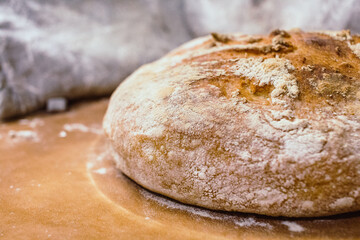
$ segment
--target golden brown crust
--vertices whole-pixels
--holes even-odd
[[[118,167],[131,178],[147,188],[184,202],[214,209],[249,212],[278,216],[320,216],[356,210],[360,210],[360,53],[360,37],[350,35],[349,31],[308,33],[297,30],[290,31],[276,30],[266,36],[232,34],[228,35],[218,34],[194,40],[176,49],[160,60],[142,67],[120,85],[112,97],[104,122],[104,129],[111,142]]]

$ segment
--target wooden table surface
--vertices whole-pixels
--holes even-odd
[[[115,169],[112,160],[107,151],[107,145],[102,132],[101,123],[108,101],[107,99],[74,104],[68,112],[56,114],[38,113],[27,118],[0,124],[0,239],[151,239],[322,239],[360,239],[360,213],[353,213],[333,217],[310,219],[298,219],[272,218],[249,214],[217,212],[182,204],[152,193],[140,187]]]

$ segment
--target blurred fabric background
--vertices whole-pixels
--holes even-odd
[[[266,34],[277,28],[285,29],[298,28],[305,30],[334,30],[349,29],[354,33],[360,33],[360,0],[315,0],[311,1],[295,0],[291,1],[281,0],[176,0],[172,1],[164,0],[1,0],[0,5],[0,119],[23,115],[44,107],[50,98],[61,98],[69,100],[83,98],[109,95],[124,78],[141,65],[157,59],[170,50],[193,38],[215,32],[225,33],[232,32],[241,32],[245,34]]]

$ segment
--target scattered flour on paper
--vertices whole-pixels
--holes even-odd
[[[99,134],[99,136],[103,132],[101,127],[97,128],[98,127],[89,127],[83,124],[79,123],[73,123],[69,124],[65,124],[63,127],[64,130],[68,132],[78,131],[86,133],[91,132],[89,133]]]
[[[301,232],[305,231],[305,228],[298,224],[294,222],[288,221],[282,221],[282,224],[287,226],[289,231],[294,232]]]
[[[30,119],[32,120],[28,119],[24,118],[26,119],[22,119],[17,122],[21,125],[25,125],[30,127],[31,128],[35,128],[39,126],[43,126],[44,125],[44,121],[38,118]]]
[[[140,188],[140,192],[146,199],[150,199],[165,207],[169,209],[175,209],[182,210],[197,216],[208,218],[216,220],[224,220],[229,221],[233,223],[237,226],[246,228],[251,227],[260,227],[265,228],[269,230],[273,229],[272,225],[268,223],[258,221],[253,217],[242,217],[232,216],[222,213],[204,209],[202,209],[179,203],[170,200],[154,194],[144,189]]]
[[[35,131],[29,130],[17,130],[19,131],[14,130],[10,130],[8,133],[8,137],[13,140],[16,141],[33,141],[37,142],[39,141],[39,137],[37,133]]]
[[[93,172],[103,175],[107,173],[107,169],[105,168],[98,168],[100,169],[93,170]]]

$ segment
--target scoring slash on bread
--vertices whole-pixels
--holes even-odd
[[[216,34],[196,39],[176,49],[157,61],[143,66],[136,71],[119,86],[111,98],[103,125],[111,146],[116,165],[120,170],[143,187],[182,202],[217,210],[247,212],[274,216],[303,217],[322,216],[360,210],[360,36],[352,35],[347,31],[304,32],[300,30],[283,31],[276,30],[268,35]]]

